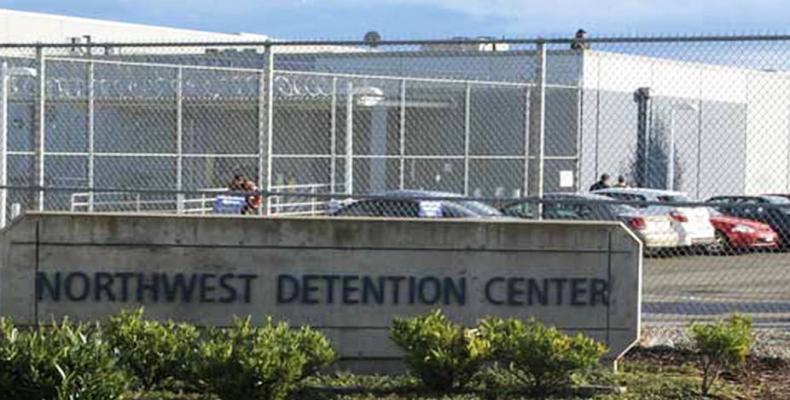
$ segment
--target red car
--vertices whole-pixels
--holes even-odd
[[[724,215],[715,210],[711,210],[710,215],[710,222],[715,227],[716,241],[708,247],[709,251],[716,253],[728,253],[738,249],[763,248],[773,249],[779,247],[779,239],[778,235],[769,225],[756,221]]]

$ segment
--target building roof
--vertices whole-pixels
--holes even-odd
[[[264,41],[271,38],[265,35],[242,33],[223,33],[130,23],[98,19],[4,9],[0,9],[0,42],[11,43],[69,43],[73,37],[90,36],[93,42],[134,42],[153,41],[157,42],[174,41],[184,42],[191,41],[219,42],[224,41]]]

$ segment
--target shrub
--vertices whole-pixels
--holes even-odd
[[[175,382],[188,383],[194,379],[199,334],[195,326],[170,322],[164,323],[143,319],[143,308],[132,311],[123,311],[119,314],[110,318],[106,330],[109,343],[117,352],[120,365],[134,376],[139,386],[146,390],[150,390],[171,387]]]
[[[17,376],[21,371],[17,368],[17,364],[20,357],[18,356],[19,332],[14,326],[10,319],[0,318],[0,398],[11,398],[15,388],[20,380]]]
[[[252,326],[249,318],[236,321],[233,327],[225,330],[213,329],[209,330],[207,339],[201,344],[199,350],[201,362],[200,374],[208,390],[226,400],[237,399],[284,399],[296,388],[299,382],[317,370],[330,364],[335,359],[335,353],[324,336],[318,332],[306,327],[292,331],[286,323],[273,324],[270,319],[263,327]]]
[[[569,336],[552,327],[548,327],[532,319],[526,322],[515,319],[489,318],[481,322],[481,334],[491,342],[495,359],[503,364],[506,370],[520,382],[538,393],[548,393],[550,389],[570,385],[573,372],[594,367],[607,350],[605,346],[581,334]]]
[[[51,327],[27,331],[19,331],[8,320],[0,320],[0,398],[7,399],[109,400],[119,398],[128,388],[130,379],[118,366],[109,346],[96,326],[70,323],[67,319]]]
[[[449,321],[439,309],[426,315],[408,319],[395,319],[390,334],[391,339],[406,352],[405,362],[411,372],[420,378],[424,385],[432,389],[457,388],[464,385],[482,366],[489,357],[491,348],[490,343],[474,329],[465,329]]]
[[[734,315],[727,322],[721,321],[709,325],[697,324],[692,324],[690,328],[693,350],[698,354],[698,363],[703,375],[701,386],[702,395],[707,396],[722,370],[729,368],[736,368],[743,364],[749,354],[752,341],[752,326],[751,319],[747,317]]]

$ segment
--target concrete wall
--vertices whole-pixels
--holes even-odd
[[[779,192],[790,192],[790,164],[790,95],[790,76],[783,74],[754,71],[747,75],[746,95],[748,102],[748,125],[746,151],[746,163],[745,192],[751,194]]]
[[[251,315],[258,324],[268,315],[325,330],[338,350],[344,363],[353,367],[381,371],[389,361],[397,365],[399,352],[386,336],[393,317],[412,315],[442,307],[453,320],[473,325],[479,317],[494,315],[536,318],[570,332],[583,331],[610,345],[613,359],[636,341],[639,332],[641,272],[641,246],[629,231],[614,223],[574,223],[335,219],[267,219],[133,215],[36,213],[24,216],[2,233],[0,275],[0,313],[22,323],[45,322],[65,316],[81,320],[99,319],[124,308],[144,305],[149,317],[182,319],[200,324],[228,325],[233,315]],[[364,301],[368,289],[359,290],[359,282],[365,279],[388,281],[381,300]],[[546,299],[525,300],[528,280],[544,285]],[[175,281],[199,275],[198,289],[172,289]],[[464,286],[463,295],[431,285],[449,281]],[[315,289],[292,298],[295,281]],[[335,277],[334,285],[322,280],[327,274]],[[391,282],[400,276],[400,289]],[[349,290],[346,279],[357,283]],[[412,292],[411,281],[420,283]]]
[[[674,121],[675,151],[675,189],[688,193],[693,198],[702,200],[720,194],[745,193],[748,174],[752,169],[747,168],[747,104],[706,100],[691,100],[697,110],[675,111]],[[633,93],[598,90],[585,90],[583,107],[581,149],[582,159],[580,174],[584,190],[593,183],[601,173],[607,173],[615,177],[621,174],[632,180],[636,175],[637,129],[637,104],[633,99]],[[649,174],[647,187],[665,188],[666,182],[670,127],[670,111],[674,104],[684,100],[671,97],[654,97],[651,101],[650,139],[648,145],[650,153],[648,164]],[[780,164],[762,164],[776,175],[785,168]],[[765,146],[759,146],[753,152],[769,153]],[[755,184],[765,184],[764,180],[757,179]]]

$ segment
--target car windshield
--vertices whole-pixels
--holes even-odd
[[[485,217],[498,216],[502,215],[500,211],[493,207],[477,201],[457,201],[457,203],[464,207],[481,216]]]
[[[683,195],[661,195],[663,196],[658,196],[657,199],[662,202],[668,202],[672,203],[677,202],[690,202],[689,198]]]
[[[785,197],[773,196],[765,196],[766,199],[772,204],[776,204],[783,205],[790,204],[790,199],[784,198]]]
[[[786,215],[790,215],[790,200],[784,197],[776,196],[763,196],[770,204],[774,205],[778,205],[782,206],[777,208],[781,213]]]
[[[463,196],[455,193],[433,192],[409,191],[394,191],[390,192],[385,192],[381,194],[382,196],[395,197],[412,197],[427,201],[436,198],[444,199],[434,201],[442,201],[451,202],[465,208],[471,212],[479,216],[484,217],[502,216],[502,214],[498,209],[478,201],[462,200]]]
[[[628,214],[636,212],[637,210],[636,208],[629,205],[621,204],[612,204],[610,207],[614,213],[619,215],[622,214]]]

